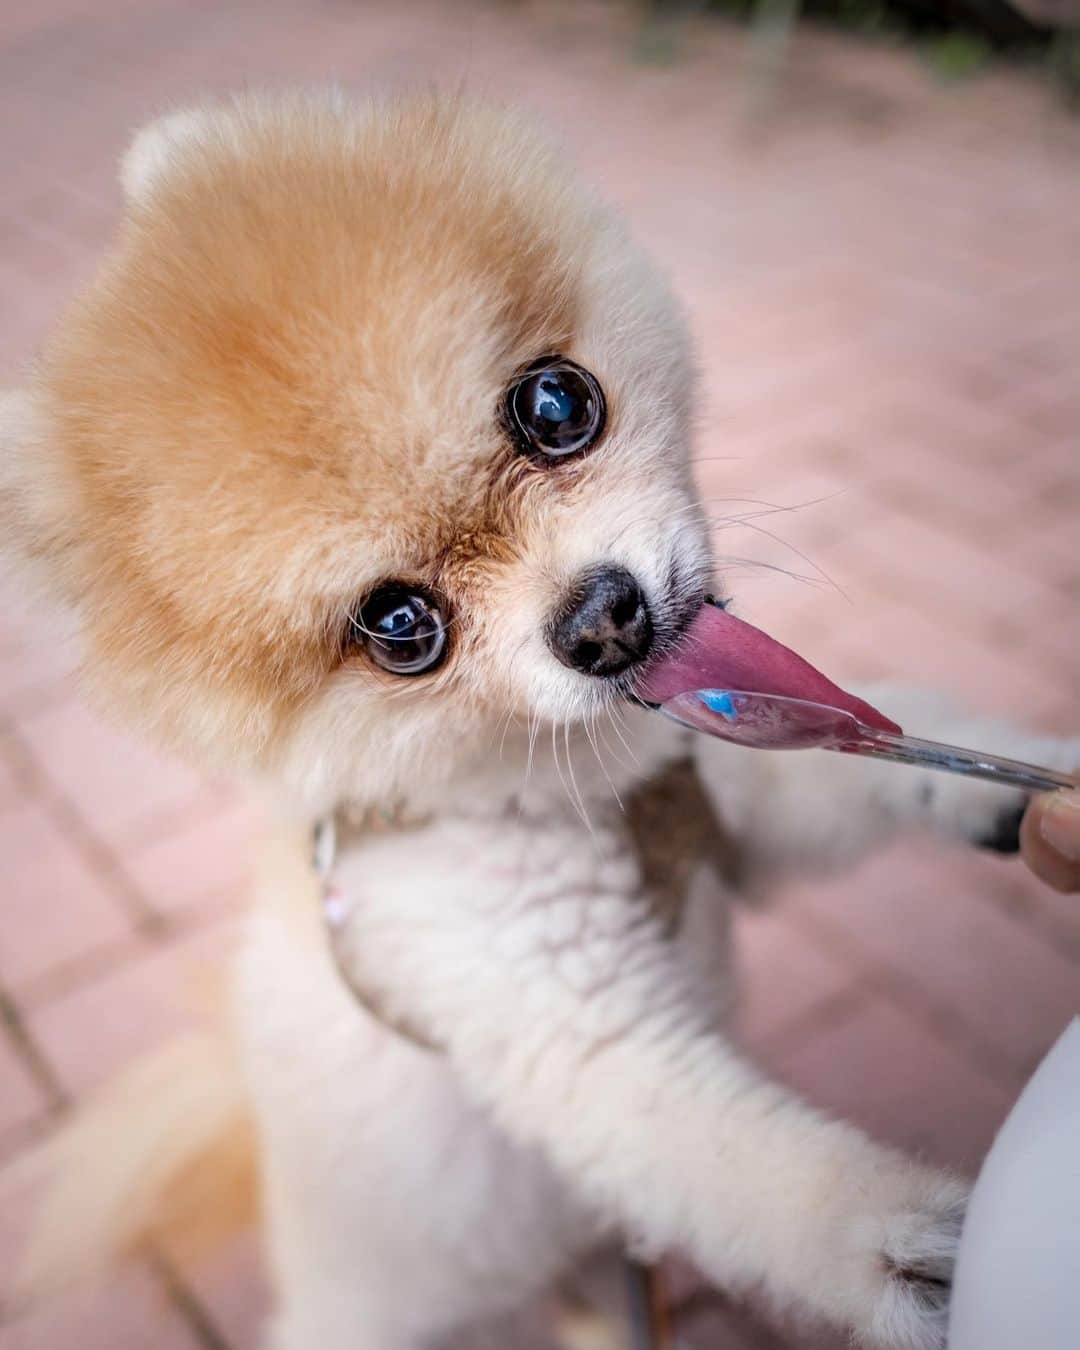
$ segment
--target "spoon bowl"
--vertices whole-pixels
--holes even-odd
[[[1035,792],[1080,787],[1080,778],[1043,767],[909,736],[864,723],[850,711],[797,698],[735,690],[701,689],[677,694],[658,705],[661,712],[678,723],[735,744],[757,749],[790,750],[815,748],[873,757],[974,777]]]

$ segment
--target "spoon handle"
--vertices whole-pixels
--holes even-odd
[[[1044,767],[909,736],[877,730],[860,724],[860,739],[828,747],[844,753],[854,753],[949,772],[1013,786],[1034,792],[1049,791],[1064,788],[1080,788],[1080,778]]]

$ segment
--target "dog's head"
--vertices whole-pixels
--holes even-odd
[[[417,774],[447,778],[461,757],[482,754],[506,725],[582,720],[625,693],[644,658],[681,629],[709,582],[708,538],[689,477],[687,425],[691,375],[682,325],[668,294],[610,213],[572,181],[562,153],[502,114],[452,100],[352,109],[336,98],[237,101],[169,117],[140,134],[123,164],[128,213],[116,248],[46,350],[32,388],[2,405],[7,525],[58,581],[86,633],[86,670],[135,714],[178,742],[240,769],[276,771],[314,802],[399,791]]]

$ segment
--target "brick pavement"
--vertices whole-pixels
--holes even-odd
[[[439,79],[532,105],[566,134],[590,174],[625,207],[687,301],[701,351],[700,471],[741,610],[844,679],[884,676],[926,680],[1051,732],[1077,729],[1080,463],[1080,132],[1032,82],[997,72],[966,88],[940,90],[906,54],[804,33],[770,123],[748,128],[741,116],[742,35],[719,24],[694,30],[673,66],[635,64],[630,8],[600,4],[270,3],[258,7],[179,0],[102,0],[89,16],[78,0],[40,0],[0,16],[0,381],[13,381],[92,264],[118,216],[115,162],[131,130],[154,112],[204,90],[335,78],[368,90]],[[58,645],[7,589],[0,622],[0,1161],[4,1171],[104,1074],[184,1021],[196,970],[227,944],[244,886],[248,813],[225,792],[107,726],[72,690]],[[770,911],[740,916],[743,1033],[768,1064],[812,1098],[929,1157],[972,1168],[1030,1069],[1080,1002],[1080,909],[999,860],[899,846],[840,884],[793,886]],[[243,1242],[209,1268],[138,1271],[0,1330],[0,1350],[252,1348],[265,1298],[253,1246]],[[687,1344],[705,1350],[835,1349],[735,1305],[715,1303],[685,1323]],[[0,1219],[0,1250],[13,1250],[24,1206],[8,1205]],[[759,500],[782,509],[740,522]]]

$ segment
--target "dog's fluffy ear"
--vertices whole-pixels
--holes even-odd
[[[212,110],[207,107],[195,107],[176,111],[161,117],[139,131],[121,161],[120,178],[125,197],[130,204],[141,204],[147,201],[161,182],[175,169],[192,150],[205,141],[212,124]]]

